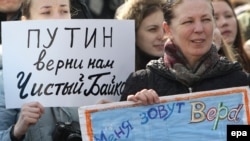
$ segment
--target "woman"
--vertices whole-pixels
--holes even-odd
[[[56,108],[45,108],[38,102],[32,102],[24,104],[20,109],[5,109],[5,103],[2,80],[2,72],[0,72],[1,77],[0,84],[0,141],[17,141],[21,140],[26,141],[52,141],[52,134],[56,125],[57,121],[65,122],[78,121],[78,113],[77,108],[64,108],[60,107]],[[23,13],[22,19],[25,20],[50,19],[70,19],[71,16],[70,11],[70,4],[69,0],[24,0],[23,5],[22,13]]]
[[[1,22],[6,21],[8,21],[19,20],[21,15],[20,8],[23,0],[14,0],[10,1],[4,0],[0,0],[0,44],[2,44],[1,35],[2,37],[1,32]]]
[[[119,9],[116,14],[116,18],[119,19],[134,19],[135,21],[136,44],[136,62],[135,66],[136,70],[143,69],[145,68],[147,63],[151,60],[153,59],[157,59],[162,56],[163,56],[164,44],[165,40],[164,39],[164,32],[162,26],[162,25],[164,21],[164,6],[166,2],[166,0],[156,0],[152,1],[146,0],[129,0],[124,3]]]
[[[214,8],[215,17],[217,26],[219,29],[226,43],[234,49],[236,54],[237,60],[242,64],[245,71],[249,73],[250,71],[250,60],[247,59],[247,56],[245,51],[244,50],[243,45],[244,41],[242,38],[241,32],[240,28],[239,23],[236,16],[234,12],[234,10],[229,0],[212,0],[212,4]]]
[[[215,22],[213,16],[213,8],[210,0],[175,0],[173,1],[169,0],[167,4],[166,14],[165,12],[166,23],[164,23],[164,28],[169,38],[165,45],[165,53],[163,57],[156,61],[156,60],[150,62],[145,70],[141,70],[131,74],[127,80],[121,99],[122,101],[125,100],[138,101],[144,104],[151,104],[159,102],[159,96],[181,94],[191,92],[205,91],[240,86],[247,86],[248,84],[247,75],[243,72],[239,63],[234,63],[224,58],[219,57],[216,47],[212,44],[213,40],[213,35],[215,27]]]
[[[233,61],[237,61],[235,55],[234,51],[233,50],[224,40],[221,34],[219,29],[217,28],[214,29],[214,33],[213,40],[214,44],[216,47],[218,51],[218,54],[222,56],[227,57],[230,61],[235,62]]]

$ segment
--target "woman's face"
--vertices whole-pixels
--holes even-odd
[[[0,12],[8,13],[15,12],[21,7],[22,1],[23,0],[0,0]]]
[[[163,55],[164,51],[164,41],[163,39],[164,33],[162,25],[164,21],[164,16],[162,11],[160,10],[157,11],[144,18],[137,31],[136,36],[136,45],[144,52],[149,55],[159,57]]]
[[[237,20],[233,13],[234,12],[226,2],[222,1],[215,1],[213,2],[212,2],[214,9],[216,22],[219,29],[223,37],[227,44],[232,45],[233,45],[234,41],[236,37],[237,31]]]
[[[37,19],[69,19],[71,18],[70,13],[70,5],[69,0],[32,0],[30,10],[30,19],[34,20]]]
[[[191,59],[193,62],[198,60],[200,58],[210,50],[213,38],[213,33],[215,25],[212,13],[212,8],[209,2],[205,0],[183,0],[182,2],[175,7],[173,12],[174,16],[174,17],[171,21],[171,25],[169,25],[165,24],[165,29],[168,34],[169,32],[169,36],[172,41],[173,41],[175,45],[179,47],[182,52],[189,62],[190,63]]]

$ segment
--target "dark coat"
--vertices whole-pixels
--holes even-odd
[[[239,63],[231,63],[222,58],[218,62],[213,68],[213,69],[201,76],[202,77],[191,86],[185,85],[176,79],[175,77],[164,65],[162,58],[161,59],[152,61],[148,64],[146,69],[135,72],[131,74],[128,78],[124,89],[122,93],[121,101],[126,100],[129,94],[134,94],[139,91],[145,88],[148,89],[153,89],[157,92],[159,96],[165,96],[178,94],[182,94],[192,92],[204,91],[235,87],[242,86],[248,86],[248,79],[246,73],[243,72],[241,67]]]

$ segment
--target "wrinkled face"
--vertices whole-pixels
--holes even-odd
[[[22,0],[0,0],[0,12],[6,13],[10,13],[15,12],[19,9],[22,3]]]
[[[212,13],[212,8],[209,2],[205,0],[183,0],[181,3],[176,6],[173,12],[174,16],[174,17],[171,21],[171,25],[167,26],[166,30],[169,34],[170,39],[171,38],[175,45],[177,45],[187,59],[188,60],[197,60],[205,54],[206,54],[211,47],[211,45],[213,38],[213,33],[215,25]]]
[[[70,19],[70,7],[69,0],[32,0],[30,10],[31,16],[30,14],[30,19],[34,20],[35,19]]]
[[[237,20],[233,13],[234,12],[226,2],[222,1],[214,1],[216,2],[212,2],[214,9],[216,22],[219,29],[220,30],[223,37],[227,44],[228,43],[229,45],[233,45],[235,39],[237,34]]]
[[[164,33],[162,25],[164,21],[164,16],[162,11],[159,10],[155,12],[146,17],[142,22],[139,27],[136,34],[136,44],[142,51],[151,56],[159,57],[163,55],[164,51],[164,41],[163,39]]]

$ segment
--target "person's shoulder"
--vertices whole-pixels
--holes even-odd
[[[213,68],[211,70],[209,73],[209,75],[214,76],[221,76],[228,75],[233,73],[240,72],[245,73],[243,72],[243,68],[240,62],[236,61],[233,62],[229,60],[225,57],[220,57],[220,58]]]
[[[223,56],[220,56],[219,60],[218,61],[217,65],[221,65],[220,66],[222,65],[222,67],[228,67],[232,68],[230,67],[235,68],[233,67],[237,66],[237,68],[241,66],[240,63],[241,62],[235,61],[230,61],[227,57]]]
[[[91,19],[93,18],[88,6],[87,7],[86,0],[71,0],[71,13],[72,17],[70,18],[75,19]]]
[[[132,72],[130,76],[133,77],[143,77],[147,76],[147,74],[151,71],[148,69],[141,69],[139,70],[134,71],[136,72]]]

